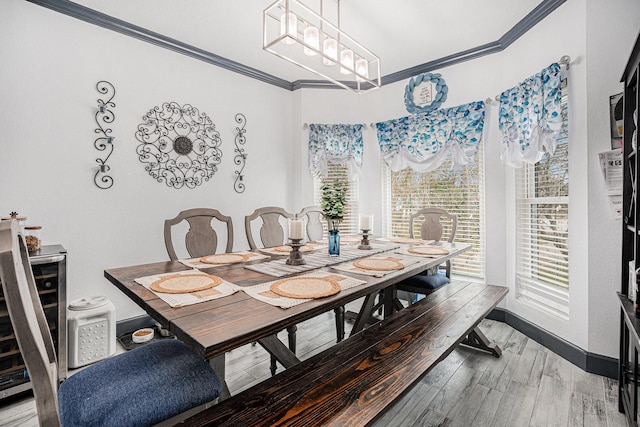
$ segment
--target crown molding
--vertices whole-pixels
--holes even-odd
[[[150,43],[260,81],[288,90],[292,91],[304,88],[319,89],[342,89],[331,82],[318,80],[299,80],[292,82],[286,80],[185,43],[122,20],[116,18],[67,0],[26,0],[32,3],[98,26]],[[567,0],[543,0],[540,4],[496,41],[488,43],[425,63],[383,76],[380,81],[384,85],[407,79],[419,74],[443,68],[502,51],[527,32]]]

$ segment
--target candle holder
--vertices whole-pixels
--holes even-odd
[[[370,243],[369,238],[369,234],[370,230],[364,230],[363,228],[362,233],[362,239],[360,244],[358,247],[358,249],[368,250],[373,249],[373,248]]]
[[[292,249],[286,262],[287,265],[303,265],[307,262],[303,259],[302,254],[299,249],[302,245],[302,239],[288,239],[292,242],[289,245]]]

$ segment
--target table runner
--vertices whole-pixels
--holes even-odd
[[[294,266],[286,264],[286,258],[279,259],[252,265],[247,265],[243,267],[248,269],[276,277],[283,277],[297,273],[301,273],[323,267],[330,266],[352,260],[369,256],[400,247],[396,245],[391,245],[372,244],[373,249],[369,250],[361,250],[356,247],[342,246],[340,256],[336,257],[331,257],[324,251],[315,251],[310,253],[302,254],[307,264]]]
[[[221,284],[207,290],[181,294],[172,294],[157,292],[150,288],[152,283],[161,278],[174,275],[193,274],[206,274],[196,269],[179,272],[161,274],[134,279],[135,282],[143,286],[147,289],[152,292],[172,307],[179,307],[194,304],[219,298],[231,295],[242,288],[230,282],[223,280]]]
[[[333,269],[353,273],[365,275],[369,275],[375,277],[382,277],[395,271],[402,271],[400,270],[391,270],[387,271],[377,270],[371,270],[365,269],[355,266],[353,262],[347,262],[342,264],[337,265],[330,267]],[[403,257],[389,257],[396,259],[405,267],[416,263],[420,261],[415,258]],[[390,258],[385,256],[380,256],[380,258]],[[376,257],[369,257],[372,258],[378,258]]]
[[[270,290],[272,284],[279,280],[272,281],[249,287],[242,288],[242,290],[250,296],[256,299],[269,304],[283,308],[289,308],[314,299],[303,299],[284,297],[276,294]],[[329,277],[336,278],[341,290],[345,290],[366,283],[366,281],[361,280],[329,272],[319,271],[302,275],[296,277],[308,277],[325,278]]]
[[[232,263],[219,264],[215,264],[199,262],[202,257],[196,257],[189,259],[179,260],[179,262],[190,268],[213,268],[221,266],[226,266]],[[246,255],[251,258],[244,262],[269,258],[269,256],[261,254],[255,252],[243,251],[235,252],[231,254]]]

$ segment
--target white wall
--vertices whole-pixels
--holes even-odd
[[[619,77],[640,25],[639,10],[633,0],[602,2],[594,0],[569,0],[503,52],[438,70],[447,82],[449,93],[444,108],[494,96],[541,70],[564,55],[572,56],[569,74],[570,144],[570,274],[571,278],[570,321],[565,322],[523,304],[515,298],[514,240],[515,226],[514,171],[501,165],[497,107],[487,106],[484,140],[485,148],[486,195],[485,205],[487,240],[487,282],[509,285],[510,291],[504,306],[509,310],[588,351],[617,358],[617,337],[618,321],[615,290],[619,289],[620,223],[608,215],[601,174],[597,161],[597,153],[608,148],[608,96],[620,91]],[[306,161],[307,132],[302,130],[302,123],[369,123],[407,115],[403,101],[404,82],[398,82],[371,93],[358,96],[340,91],[304,91],[299,133],[294,130],[294,144],[301,145],[301,161]],[[375,129],[364,131],[364,159],[360,198],[361,210],[376,214],[376,229],[380,230],[380,159]],[[302,179],[310,187],[311,177],[305,172]],[[305,201],[311,201],[311,191],[307,191]]]
[[[617,317],[612,314],[619,310],[619,304],[615,292],[620,290],[621,264],[621,220],[611,220],[604,181],[599,169],[598,153],[610,150],[609,112],[608,97],[623,91],[623,84],[619,82],[640,27],[640,8],[635,0],[613,0],[606,2],[595,0],[587,0],[587,86],[588,108],[587,113],[588,151],[586,159],[589,171],[588,192],[588,220],[589,224],[588,247],[589,282],[589,350],[595,353],[617,357],[618,343],[617,325]]]
[[[163,223],[181,210],[196,207],[213,207],[232,217],[235,225],[235,249],[247,248],[243,218],[258,207],[272,204],[290,207],[292,93],[80,21],[21,0],[4,0],[0,17],[0,129],[0,216],[14,210],[29,217],[28,224],[43,225],[43,244],[63,244],[68,251],[68,299],[99,294],[107,295],[116,304],[118,320],[142,314],[134,304],[103,277],[103,269],[168,259],[163,240]],[[146,111],[167,101],[192,104],[211,117],[222,139],[223,161],[213,178],[195,189],[173,189],[152,179],[137,158],[135,132]],[[99,190],[92,181],[99,153],[93,146],[98,93],[95,87],[98,80],[109,80],[115,87],[116,118],[111,127],[115,138],[115,151],[109,162],[115,183],[110,190]],[[243,113],[247,119],[247,140],[246,191],[239,195],[233,189],[235,165],[234,160],[235,113]]]

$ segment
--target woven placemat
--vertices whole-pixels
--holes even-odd
[[[406,249],[410,253],[422,255],[435,256],[445,255],[449,254],[449,250],[443,247],[439,246],[417,246]]]
[[[281,245],[283,246],[278,246],[273,248],[273,250],[277,252],[288,253],[292,251],[292,247],[288,245]],[[301,252],[309,252],[313,250],[315,248],[311,245],[304,245],[299,248],[300,253]]]
[[[243,262],[249,259],[249,256],[244,254],[225,253],[223,254],[216,254],[203,257],[199,259],[200,262],[208,264],[229,264]]]
[[[177,274],[164,277],[157,280],[150,285],[150,289],[158,292],[174,294],[181,294],[202,291],[216,286],[222,283],[222,279],[216,276],[203,274]]]
[[[404,266],[399,260],[390,257],[384,258],[370,257],[372,258],[367,258],[358,260],[352,263],[354,266],[365,270],[386,271],[400,270],[404,268]]]
[[[276,294],[286,297],[300,299],[311,299],[327,297],[338,293],[341,289],[339,284],[333,279],[326,277],[295,277],[277,281],[271,284],[270,290]]]
[[[405,244],[421,244],[426,242],[422,239],[413,238],[397,237],[394,237],[390,238],[390,242]]]

